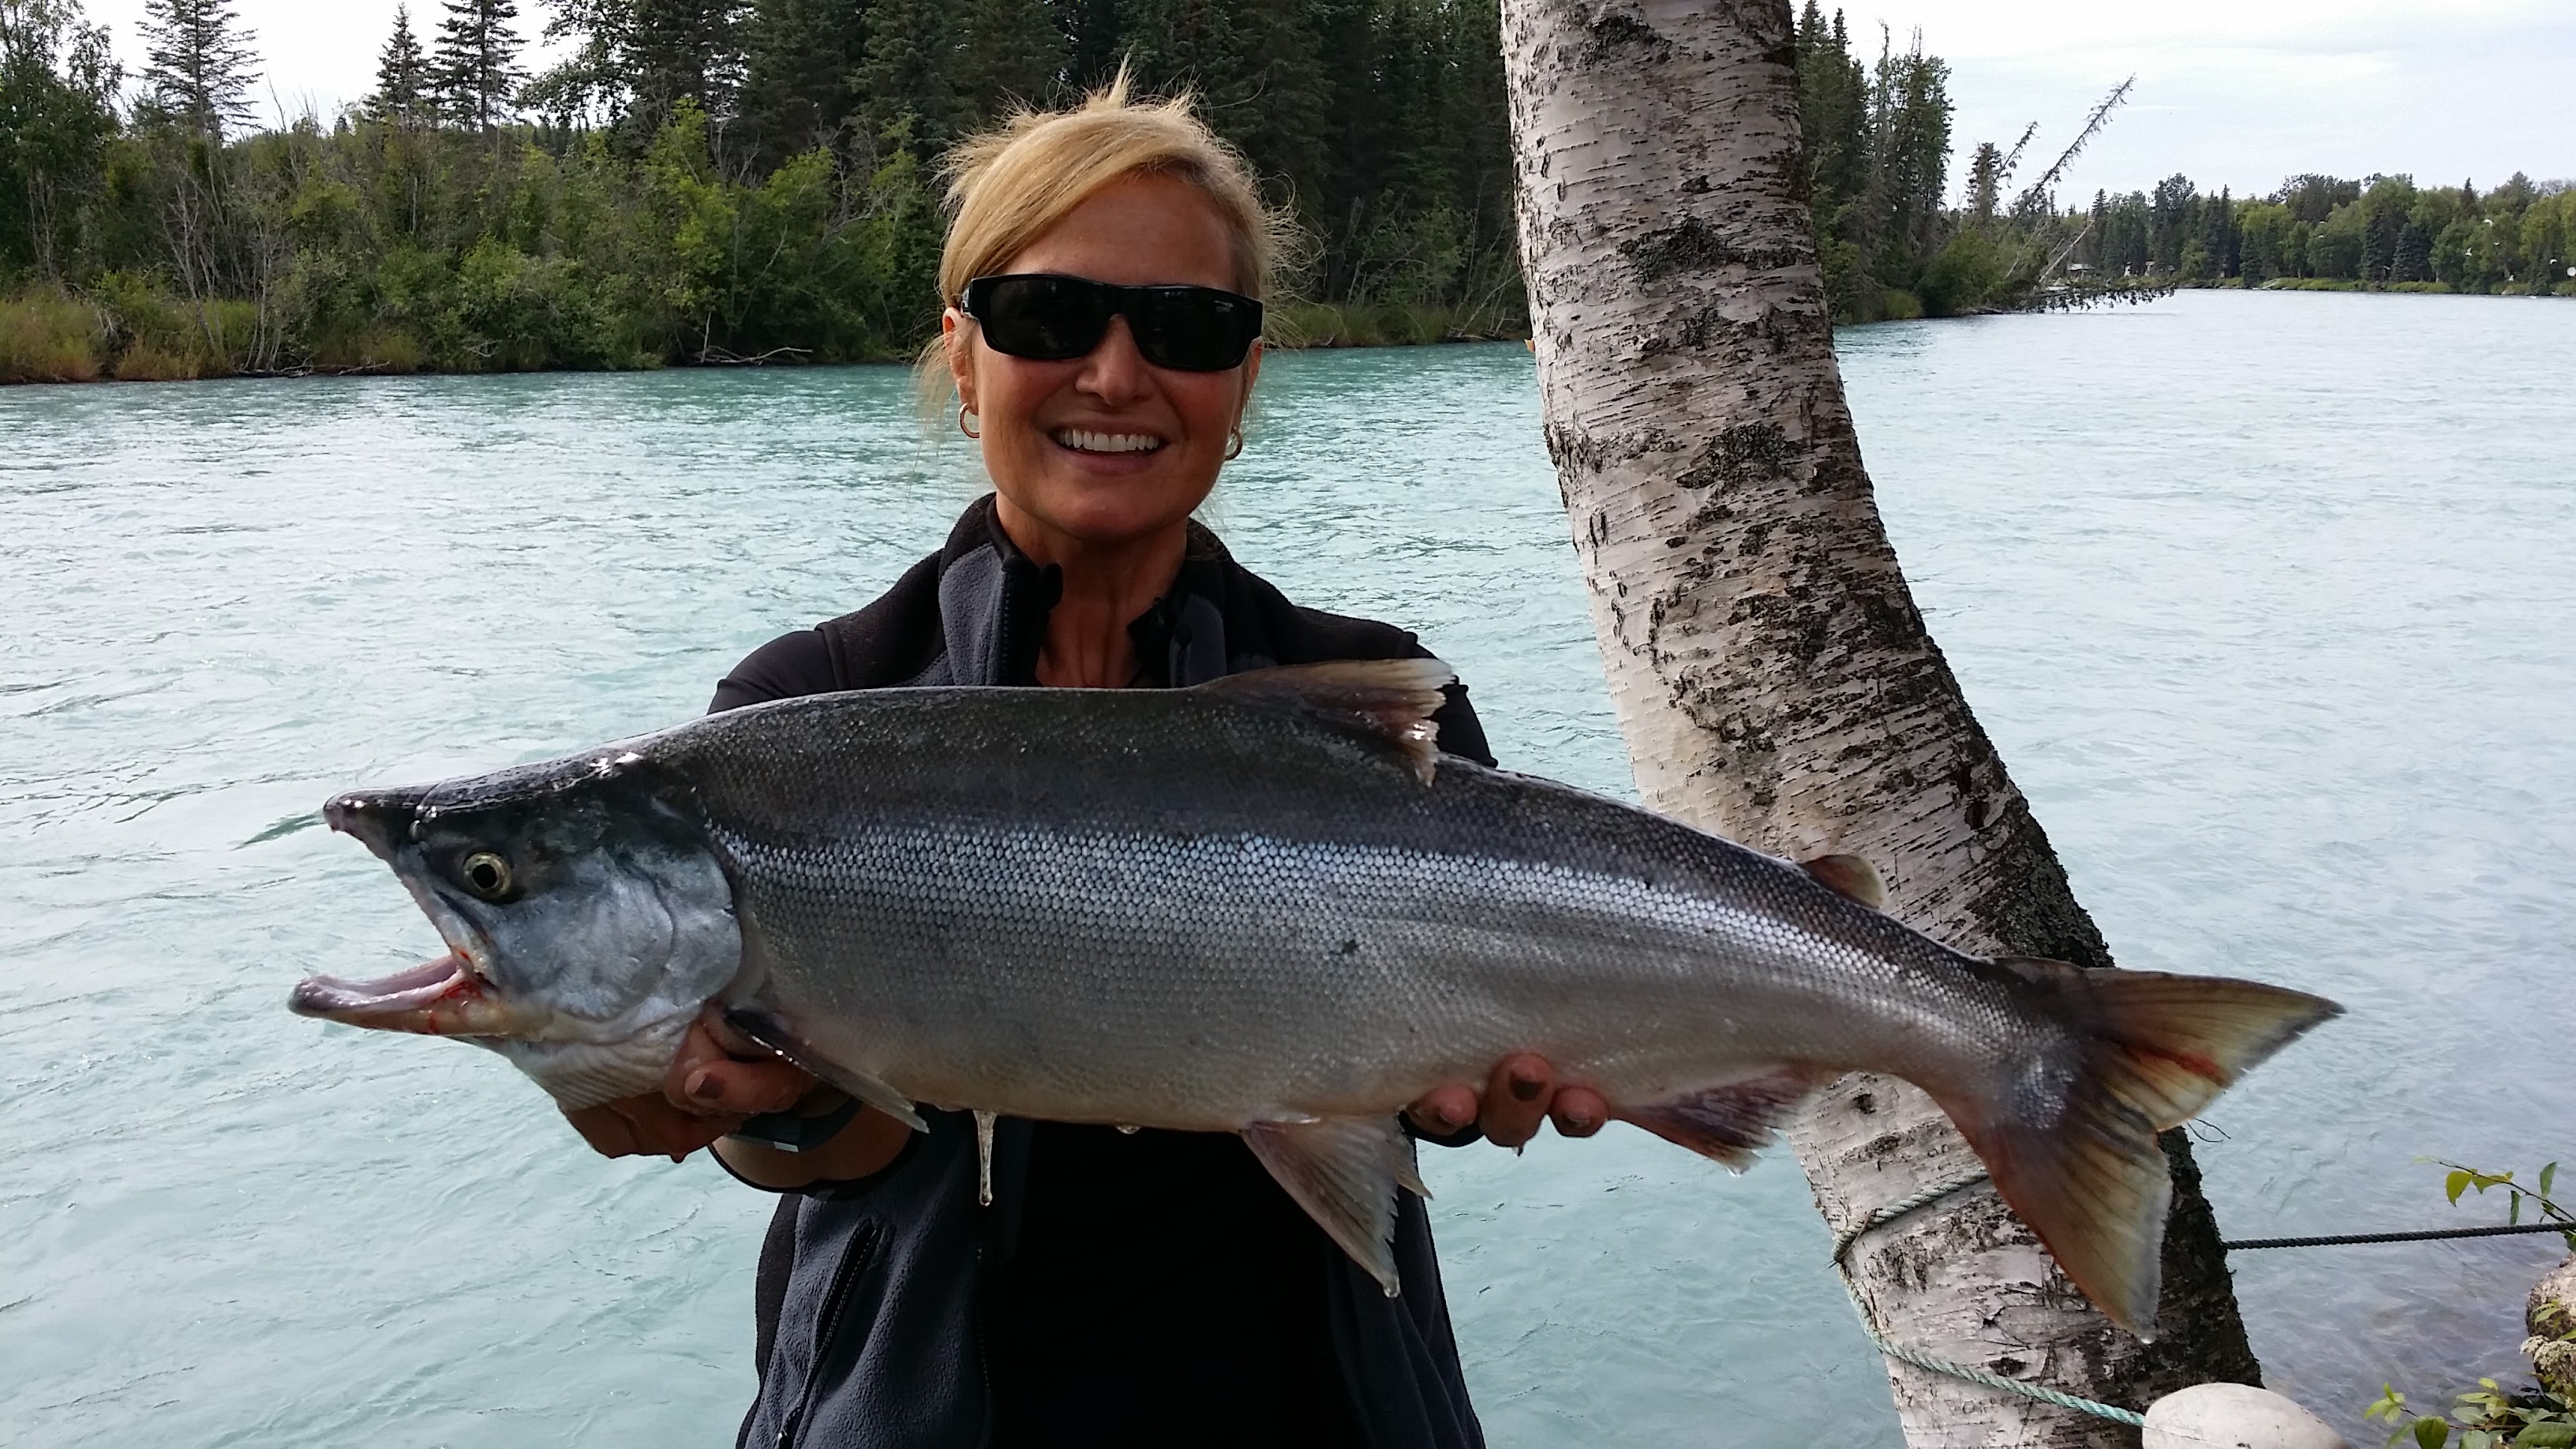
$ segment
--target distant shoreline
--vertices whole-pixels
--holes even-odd
[[[2331,278],[2277,278],[2249,287],[2239,277],[2175,282],[2177,290],[2228,290],[2298,292],[2382,293],[2412,295],[2487,296],[2502,298],[2576,298],[2576,279],[2551,288],[2510,287],[2493,291],[2465,291],[2439,281],[2373,283]]]
[[[212,367],[147,346],[135,350],[142,367],[127,369],[128,354],[99,358],[94,345],[58,347],[51,357],[29,344],[28,299],[0,299],[0,386],[92,383],[416,376],[486,376],[541,373],[619,373],[906,364],[902,358],[842,359],[816,364],[799,359],[665,362],[643,367],[446,370],[413,362],[324,365],[265,371]],[[1284,351],[1328,351],[1528,341],[1527,328],[1494,318],[1466,319],[1447,308],[1291,302],[1273,308],[1282,333],[1269,338],[1269,347]],[[2350,293],[2576,299],[2576,281],[2548,291],[2516,289],[2490,293],[2463,292],[2439,282],[2372,284],[2336,279],[2276,279],[2251,287],[2232,278],[2173,282],[2174,290]],[[1955,319],[1892,316],[1872,321],[1837,323],[1836,327],[1874,327],[1885,322]],[[36,299],[47,308],[82,305],[67,299]],[[2013,315],[1973,312],[1962,316]]]
[[[904,356],[835,358],[816,364],[803,357],[688,360],[656,359],[636,367],[443,369],[427,362],[425,349],[408,337],[368,337],[346,352],[283,370],[233,366],[192,337],[180,343],[166,320],[157,336],[143,336],[120,325],[104,304],[72,293],[37,291],[0,299],[0,386],[108,382],[216,381],[225,379],[392,376],[487,376],[513,373],[626,372],[832,365],[906,365]],[[1270,347],[1291,352],[1527,340],[1527,320],[1491,308],[1470,311],[1435,305],[1290,302],[1273,304]],[[220,326],[225,303],[214,304]]]

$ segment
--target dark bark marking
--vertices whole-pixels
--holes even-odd
[[[2016,794],[2006,798],[1995,821],[1992,853],[1981,865],[1980,872],[1990,884],[1971,894],[1970,913],[2007,952],[2069,962],[2084,967],[2109,967],[2114,963],[2096,924],[2073,896],[2066,874],[2026,802]],[[1990,747],[1980,753],[1991,759]]]
[[[1578,67],[1596,66],[1631,45],[1644,51],[1640,64],[1659,65],[1670,59],[1673,49],[1669,40],[1650,26],[1635,9],[1624,9],[1602,13],[1586,26],[1587,43],[1573,62]]]
[[[1637,284],[1650,285],[1684,269],[1696,271],[1732,265],[1758,270],[1777,270],[1812,259],[1810,247],[1791,241],[1765,248],[1748,250],[1738,247],[1697,217],[1687,217],[1675,225],[1648,232],[1621,242],[1618,251],[1629,261]]]
[[[1676,480],[1687,488],[1736,487],[1755,482],[1782,479],[1800,453],[1775,424],[1763,421],[1728,426],[1706,446],[1697,462]]]

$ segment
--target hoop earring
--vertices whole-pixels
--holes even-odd
[[[1244,447],[1244,436],[1239,426],[1231,430],[1229,448],[1222,456],[1224,460],[1230,461],[1240,457]]]
[[[968,426],[967,418],[980,417],[972,411],[970,405],[961,402],[958,412],[957,424],[960,432],[971,440],[980,440],[981,434],[979,430]]]

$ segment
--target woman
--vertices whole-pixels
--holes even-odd
[[[746,1183],[786,1193],[764,1248],[758,1297],[761,1392],[743,1427],[744,1444],[889,1445],[1156,1443],[1449,1446],[1482,1442],[1460,1378],[1423,1207],[1407,1194],[1397,1228],[1403,1294],[1391,1301],[1286,1197],[1236,1137],[1005,1121],[996,1134],[992,1205],[979,1205],[972,1121],[938,1112],[918,1135],[707,1024],[693,1034],[662,1093],[572,1114],[584,1137],[605,1153],[714,1151]],[[1130,105],[1123,80],[1074,111],[1020,117],[952,157],[954,220],[942,259],[943,334],[924,364],[956,391],[959,428],[979,442],[996,492],[967,510],[945,545],[864,610],[764,645],[718,687],[715,709],[827,690],[912,684],[1173,687],[1281,662],[1424,655],[1408,633],[1293,606],[1190,520],[1234,452],[1260,363],[1259,318],[1277,235],[1240,158],[1191,116],[1187,104]],[[1408,1109],[1416,1133],[1436,1141],[1523,1144],[1549,1116],[1569,1136],[1597,1131],[1608,1109],[1588,1088],[1557,1089],[1547,1062],[1526,1054],[1498,1064],[1488,1084],[1439,1088]],[[1462,688],[1438,715],[1442,748],[1491,763]],[[756,1113],[803,1118],[808,1150],[791,1153],[734,1132]]]

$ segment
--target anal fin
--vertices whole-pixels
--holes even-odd
[[[777,1056],[846,1092],[918,1132],[929,1130],[912,1102],[880,1079],[830,1061],[821,1051],[772,1013],[741,1008],[726,1012],[725,1022]]]
[[[1755,1155],[1774,1140],[1778,1125],[1796,1105],[1831,1078],[1832,1074],[1790,1063],[1751,1078],[1693,1091],[1657,1103],[1615,1107],[1612,1115],[1740,1171],[1750,1166]]]
[[[1400,1286],[1392,1248],[1399,1186],[1427,1198],[1429,1193],[1416,1171],[1412,1143],[1395,1117],[1255,1122],[1241,1133],[1254,1153],[1281,1186],[1351,1258],[1369,1272],[1389,1297],[1397,1296]]]

